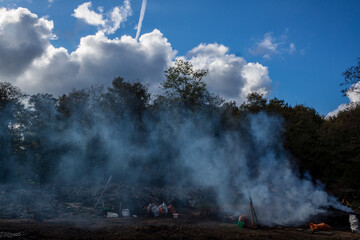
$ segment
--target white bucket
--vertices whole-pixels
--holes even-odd
[[[123,209],[122,212],[122,216],[125,217],[130,217],[130,213],[129,209]]]

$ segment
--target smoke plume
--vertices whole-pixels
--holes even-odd
[[[1,119],[2,163],[1,178],[11,183],[17,174],[27,181],[51,182],[60,186],[68,184],[97,183],[112,176],[114,182],[139,185],[156,186],[198,187],[211,190],[214,197],[211,201],[220,207],[222,212],[233,215],[248,214],[248,201],[252,198],[260,223],[266,225],[286,225],[299,224],[307,221],[313,216],[324,212],[330,206],[347,211],[335,198],[328,195],[321,185],[314,185],[311,179],[301,179],[288,159],[288,154],[282,147],[283,119],[263,113],[249,114],[240,121],[233,123],[232,127],[224,127],[221,110],[201,110],[194,112],[182,107],[176,107],[142,110],[143,103],[123,95],[114,94],[114,89],[104,93],[103,90],[92,89],[72,93],[72,98],[64,99],[61,105],[48,95],[38,95],[31,97],[25,116],[21,125],[14,124],[16,118],[11,113],[20,111],[8,109],[2,110]],[[6,155],[14,139],[9,137],[11,132],[23,146],[15,152],[20,155]]]
[[[146,8],[147,0],[143,0],[142,3],[141,11],[138,24],[137,27],[137,31],[135,39],[138,40],[138,38],[139,38],[142,26],[142,24],[144,17]]]

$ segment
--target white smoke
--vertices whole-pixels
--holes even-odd
[[[137,31],[135,39],[138,40],[141,30],[142,26],[142,23],[144,18],[146,7],[147,0],[143,0],[142,4],[141,11],[138,24],[137,27]]]
[[[217,201],[222,211],[235,216],[249,213],[248,203],[251,196],[257,212],[259,223],[270,226],[277,225],[296,225],[304,223],[310,220],[312,216],[326,213],[328,207],[332,207],[346,211],[352,211],[348,208],[343,206],[333,197],[328,195],[321,185],[315,186],[310,179],[302,178],[293,170],[287,154],[281,145],[283,128],[283,123],[282,119],[262,113],[248,116],[243,122],[244,131],[240,133],[226,130],[217,137],[211,136],[211,131],[217,124],[215,120],[200,116],[187,118],[178,126],[172,128],[174,132],[169,131],[165,134],[156,130],[151,133],[155,135],[152,139],[156,144],[151,146],[157,146],[156,141],[163,142],[172,141],[174,145],[169,148],[179,153],[176,166],[190,169],[191,175],[187,177],[191,182],[206,188],[214,189],[217,196]],[[174,118],[168,115],[163,115],[157,125],[174,124]],[[172,181],[174,175],[171,174],[168,179]],[[153,130],[161,128],[151,126]]]

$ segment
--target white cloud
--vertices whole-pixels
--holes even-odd
[[[130,82],[141,81],[145,83],[150,83],[149,87],[153,90],[157,90],[159,84],[163,79],[163,71],[167,69],[176,53],[172,48],[170,44],[158,29],[152,32],[142,35],[138,43],[134,38],[125,35],[120,38],[110,39],[106,37],[104,33],[100,31],[96,35],[91,35],[81,38],[79,46],[75,51],[70,54],[63,48],[54,48],[51,44],[41,58],[36,59],[22,75],[17,78],[16,84],[29,93],[44,92],[48,92],[58,95],[68,91],[74,88],[83,88],[92,85],[109,85],[114,77],[121,76]]]
[[[40,18],[35,14],[31,13],[28,9],[22,8],[12,9],[8,10],[4,8],[0,8],[0,80],[16,77],[18,76],[29,67],[34,60],[42,56],[50,44],[49,39],[51,39],[55,36],[52,32],[53,26],[53,22],[48,20],[45,18]]]
[[[348,97],[351,103],[359,103],[360,101],[360,93],[358,92],[360,88],[360,82],[359,82],[355,84],[356,88],[354,88],[358,90],[354,90],[347,93],[347,97]]]
[[[338,108],[328,113],[326,117],[332,117],[336,116],[339,112],[349,109],[359,105],[360,103],[360,93],[355,90],[356,91],[348,91],[346,94],[350,102],[347,104],[342,104],[337,107]],[[360,82],[358,82],[354,85],[355,87],[355,89],[360,89]]]
[[[264,39],[261,40],[256,43],[254,47],[249,49],[250,53],[254,55],[261,55],[266,59],[271,59],[271,56],[278,55],[287,54],[291,54],[295,52],[296,52],[296,50],[295,43],[288,43],[287,38],[288,37],[284,34],[278,37],[274,37],[273,33],[268,33],[264,34]]]
[[[34,60],[27,70],[15,80],[15,84],[28,93],[33,94],[40,92],[46,92],[59,95],[79,86],[79,84],[76,79],[81,65],[77,62],[72,60],[66,49],[62,48],[55,48],[51,44],[40,58]]]
[[[227,100],[235,100],[239,102],[244,102],[248,93],[256,91],[267,95],[271,90],[271,81],[269,77],[267,68],[258,63],[248,63],[242,58],[229,53],[229,49],[223,45],[217,44],[200,44],[199,46],[191,50],[188,54],[188,58],[196,68],[204,68],[209,70],[208,76],[205,79],[211,92],[214,92],[222,96]]]
[[[126,21],[128,16],[132,15],[132,11],[131,6],[129,0],[124,0],[123,6],[118,7],[114,7],[108,14],[104,14],[104,11],[102,7],[98,8],[99,13],[98,13],[91,9],[93,3],[89,2],[86,2],[78,6],[74,11],[72,15],[76,18],[80,19],[87,23],[87,24],[99,27],[99,30],[103,31],[104,33],[111,34],[115,33],[120,27],[122,23]]]
[[[348,108],[348,104],[342,104],[338,106],[337,109],[334,110],[328,113],[326,117],[328,118],[329,117],[335,117],[338,113],[347,109]]]
[[[103,31],[99,31],[95,34],[81,38],[77,49],[70,53],[64,48],[56,48],[51,43],[53,23],[45,18],[39,18],[25,9],[20,8],[15,10],[1,9],[0,18],[0,58],[0,75],[3,81],[9,81],[31,95],[38,92],[46,92],[58,95],[65,93],[74,88],[82,88],[97,84],[110,85],[113,78],[120,76],[131,82],[140,81],[147,84],[153,93],[159,91],[159,85],[164,79],[164,71],[170,66],[176,57],[180,57],[160,31],[156,29],[149,33],[143,34],[138,41],[133,37],[124,35],[119,38],[110,39]],[[219,94],[229,100],[236,100],[241,103],[249,92],[256,91],[267,93],[271,90],[271,81],[269,77],[267,68],[258,63],[248,63],[242,58],[229,53],[229,49],[225,45],[215,44],[201,44],[189,52],[185,58],[191,61],[196,68],[209,68],[209,74],[205,79],[211,92]]]
[[[296,52],[296,50],[295,43],[290,43],[289,48],[289,54],[291,54],[295,52]]]
[[[125,0],[124,3],[124,5],[120,7],[115,7],[110,14],[110,20],[107,21],[108,23],[104,30],[105,30],[106,33],[111,34],[115,33],[117,29],[119,29],[122,23],[126,21],[128,17],[132,15],[132,11],[129,0]],[[110,21],[113,24],[109,24]]]
[[[97,26],[105,26],[106,22],[103,18],[103,16],[101,13],[97,13],[94,11],[90,9],[92,5],[92,3],[90,2],[85,2],[77,7],[72,15],[73,16],[86,22],[87,24]]]
[[[71,58],[80,64],[80,68],[78,82],[87,81],[83,84],[99,84],[99,79],[106,81],[112,80],[115,76],[122,76],[128,81],[137,81],[150,82],[152,87],[162,81],[163,77],[163,71],[167,69],[176,53],[172,48],[170,44],[160,31],[156,29],[150,33],[142,35],[138,42],[133,38],[129,36],[123,36],[119,39],[117,38],[112,40],[107,38],[102,32],[82,38],[79,46],[77,50],[71,54]]]
[[[270,33],[266,33],[268,34],[265,34],[265,37],[263,41],[259,43],[258,47],[262,49],[267,50],[271,52],[277,53],[277,48],[279,44],[279,43],[274,42],[274,40]]]
[[[272,36],[272,33],[267,33],[264,35],[264,39],[256,44],[256,46],[252,49],[250,49],[250,52],[254,55],[264,55],[264,58],[266,55],[266,58],[270,58],[270,56],[278,53],[278,51],[277,49],[279,44],[275,42]]]

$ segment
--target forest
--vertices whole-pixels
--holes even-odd
[[[74,90],[67,94],[57,97],[45,93],[29,95],[7,82],[0,82],[0,184],[17,183],[39,185],[58,183],[66,184],[87,182],[97,182],[111,175],[115,181],[135,184],[162,186],[168,184],[191,184],[187,177],[193,169],[181,166],[184,152],[192,157],[188,161],[195,161],[203,153],[196,150],[207,144],[206,136],[211,136],[213,149],[220,147],[229,152],[246,147],[252,150],[244,152],[251,170],[252,159],[260,158],[270,147],[275,156],[286,157],[291,168],[302,178],[310,179],[315,184],[324,185],[326,190],[340,198],[348,191],[360,194],[360,105],[355,104],[332,117],[325,117],[310,106],[300,105],[291,106],[285,100],[274,98],[269,99],[256,92],[249,94],[246,102],[239,104],[232,102],[225,102],[222,98],[209,92],[203,79],[207,75],[207,70],[194,70],[191,63],[179,60],[165,72],[166,79],[161,86],[164,93],[160,95],[151,95],[146,86],[139,82],[131,83],[120,77],[115,78],[110,87],[94,86],[86,89]],[[253,115],[264,116],[262,124],[272,120],[281,126],[276,131],[261,135],[261,127],[259,131],[260,142],[254,145],[248,131]],[[345,80],[344,84],[356,84],[356,66],[348,69],[344,74]],[[217,157],[225,164],[231,165],[241,157],[240,153],[227,158]],[[238,146],[228,139],[228,136],[241,136],[243,145]],[[216,158],[220,150],[215,152],[208,158]],[[216,161],[212,167],[219,167]],[[202,129],[197,132],[192,129]]]

